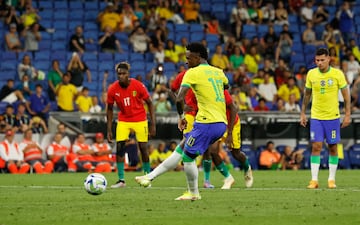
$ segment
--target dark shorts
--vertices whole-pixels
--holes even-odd
[[[330,120],[323,120],[311,119],[310,122],[310,138],[311,142],[323,142],[325,138],[328,144],[336,144],[340,142],[340,119]]]
[[[218,140],[223,136],[225,132],[227,127],[225,123],[211,123],[207,124],[194,122],[194,127],[189,133],[185,134],[185,138],[186,138],[184,150],[191,155],[195,156],[200,155],[202,155],[207,149],[210,145]]]

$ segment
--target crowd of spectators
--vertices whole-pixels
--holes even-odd
[[[313,0],[265,1],[231,1],[233,5],[224,19],[213,13],[202,13],[207,2],[191,0],[174,1],[170,0],[131,1],[125,0],[103,1],[96,18],[92,21],[101,35],[88,37],[83,24],[73,24],[73,33],[61,46],[72,56],[52,56],[51,58],[39,59],[44,43],[43,37],[47,35],[62,35],[38,15],[42,12],[41,1],[28,0],[10,1],[2,0],[0,6],[0,19],[3,24],[3,28],[8,30],[4,36],[3,51],[16,53],[19,60],[14,70],[17,75],[1,83],[0,101],[7,104],[1,117],[1,131],[4,132],[10,128],[15,132],[23,132],[29,129],[36,133],[48,133],[47,121],[50,111],[81,112],[105,112],[106,92],[109,83],[114,81],[113,71],[95,69],[86,54],[94,50],[91,46],[96,46],[97,56],[118,55],[129,55],[136,53],[143,55],[144,62],[137,59],[132,60],[131,64],[143,64],[152,63],[152,68],[147,68],[146,73],[133,70],[131,76],[143,82],[153,97],[157,113],[167,113],[174,110],[174,104],[167,90],[177,73],[186,70],[186,45],[191,41],[189,36],[173,30],[174,26],[200,25],[202,38],[197,39],[207,46],[209,53],[209,63],[222,69],[226,72],[231,84],[231,93],[240,111],[267,111],[298,112],[301,101],[307,70],[313,66],[306,55],[312,55],[317,47],[328,47],[331,54],[331,66],[343,69],[351,92],[353,112],[360,111],[360,52],[355,32],[357,28],[354,9],[360,5],[353,1],[319,1]],[[48,63],[48,68],[37,68],[40,59]],[[101,84],[101,88],[93,91],[94,82]],[[215,42],[207,39],[207,35],[215,38]],[[302,61],[294,61],[299,55]],[[300,28],[297,32],[295,26]]]

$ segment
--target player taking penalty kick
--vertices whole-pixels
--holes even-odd
[[[329,49],[321,48],[316,51],[315,60],[317,67],[308,71],[306,79],[304,100],[303,100],[300,118],[300,124],[305,127],[307,123],[306,113],[306,108],[312,96],[312,102],[310,124],[310,138],[312,143],[311,164],[311,180],[307,188],[314,189],[319,187],[318,180],[318,175],[320,164],[320,153],[322,149],[324,139],[326,139],[329,150],[329,167],[328,188],[336,188],[335,177],[339,159],[338,158],[337,144],[340,142],[340,128],[347,127],[350,123],[350,99],[345,76],[341,70],[334,68],[329,65],[330,62]],[[338,95],[340,89],[345,103],[345,116],[342,124],[340,127],[340,116]]]
[[[124,171],[125,149],[125,144],[129,137],[130,132],[134,131],[139,144],[143,165],[143,169],[145,173],[150,173],[149,155],[146,147],[148,140],[148,123],[143,102],[146,102],[150,115],[150,135],[155,135],[155,116],[152,101],[148,92],[144,85],[140,82],[132,78],[129,78],[130,65],[125,62],[118,63],[115,68],[118,80],[113,83],[108,89],[107,108],[107,137],[109,142],[112,143],[113,104],[116,103],[120,110],[118,117],[118,121],[116,129],[116,158],[119,181],[110,187],[117,188],[125,187]]]

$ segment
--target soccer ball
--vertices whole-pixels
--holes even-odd
[[[98,173],[92,173],[88,175],[84,182],[84,186],[86,191],[90,194],[95,195],[99,195],[103,193],[106,189],[107,185],[107,181],[105,177],[102,174]]]

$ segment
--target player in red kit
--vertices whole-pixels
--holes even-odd
[[[147,145],[149,132],[148,129],[148,124],[144,102],[146,103],[150,116],[150,135],[154,137],[156,130],[155,123],[155,115],[152,100],[145,86],[140,82],[132,78],[129,78],[130,65],[126,62],[122,62],[117,64],[115,68],[118,80],[111,84],[108,90],[107,105],[108,103],[107,114],[107,137],[109,142],[113,142],[112,141],[113,104],[116,103],[120,110],[118,114],[118,121],[116,129],[116,159],[119,179],[116,184],[110,186],[113,188],[118,188],[125,187],[124,171],[125,149],[125,144],[129,137],[130,132],[134,132],[138,141],[141,154],[142,157],[143,169],[146,174],[150,172],[149,154],[146,147]]]

